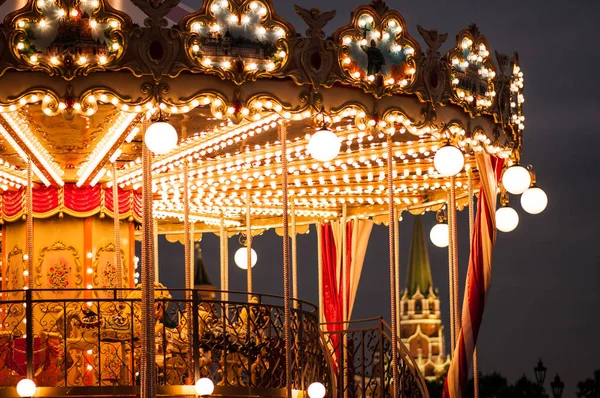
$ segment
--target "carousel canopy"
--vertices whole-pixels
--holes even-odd
[[[164,231],[177,228],[183,218],[184,172],[189,174],[190,218],[198,231],[216,230],[222,219],[229,230],[243,230],[249,201],[253,228],[278,227],[282,216],[282,173],[288,173],[290,199],[294,202],[298,225],[339,216],[345,204],[349,216],[372,217],[387,213],[388,190],[386,180],[387,145],[392,145],[395,207],[415,213],[442,208],[452,178],[456,181],[458,203],[466,202],[469,173],[478,185],[474,154],[480,150],[518,163],[521,151],[523,82],[517,56],[491,55],[491,47],[475,25],[460,31],[442,53],[448,35],[418,27],[424,46],[409,33],[402,15],[379,1],[355,9],[348,22],[327,39],[323,29],[336,13],[294,8],[309,27],[303,36],[276,14],[271,0],[205,0],[199,9],[184,13],[178,23],[167,28],[166,18],[178,2],[131,0],[146,16],[143,28],[106,0],[29,0],[6,16],[0,28],[0,186],[2,193],[2,218],[15,219],[21,213],[29,158],[37,194],[57,198],[41,210],[34,209],[35,216],[46,217],[68,209],[74,215],[80,214],[64,202],[67,197],[85,201],[92,192],[96,201],[84,213],[111,211],[103,198],[115,180],[120,187],[121,216],[140,218],[136,208],[142,189],[141,151],[146,131],[153,122],[166,122],[176,129],[176,147],[169,149],[169,131],[157,128],[146,143],[156,152],[152,162],[154,213]],[[450,144],[464,154],[464,165],[453,178],[439,173],[434,160],[439,150]],[[280,139],[281,126],[287,127],[287,153],[282,153]],[[288,158],[288,170],[281,169],[283,155]]]

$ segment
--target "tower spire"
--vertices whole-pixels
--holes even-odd
[[[410,298],[419,290],[423,295],[432,287],[432,279],[427,247],[423,231],[421,216],[415,216],[414,219],[412,239],[409,257],[407,284],[408,294]]]

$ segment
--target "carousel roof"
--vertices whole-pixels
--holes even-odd
[[[104,0],[29,0],[24,7],[5,16],[0,36],[0,187],[3,193],[22,189],[27,183],[27,160],[31,159],[35,185],[63,192],[65,185],[79,188],[110,187],[115,179],[123,191],[141,192],[143,132],[160,113],[178,132],[178,145],[167,153],[153,157],[154,214],[166,230],[183,219],[184,169],[189,173],[190,215],[198,230],[214,230],[222,218],[229,229],[244,228],[248,201],[255,229],[281,225],[282,196],[280,125],[286,125],[289,192],[300,224],[338,216],[344,204],[350,216],[376,216],[387,213],[387,144],[393,145],[394,197],[398,209],[418,213],[443,207],[451,178],[440,175],[432,163],[437,150],[449,143],[463,150],[466,165],[455,178],[459,203],[466,201],[469,174],[478,182],[474,154],[480,150],[518,162],[521,149],[523,81],[516,54],[511,58],[498,53],[494,62],[487,41],[474,25],[459,32],[448,53],[439,52],[448,35],[418,27],[425,47],[409,34],[401,14],[379,1],[355,9],[348,24],[336,30],[331,38],[326,38],[323,29],[336,13],[294,8],[309,27],[304,36],[296,33],[292,25],[278,17],[270,0],[205,0],[200,8],[169,28],[164,19],[178,1],[131,0],[148,16],[143,28],[133,23],[130,17]],[[340,153],[331,161],[317,161],[307,147],[315,131],[327,125],[341,141]]]

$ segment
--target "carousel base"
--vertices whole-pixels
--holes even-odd
[[[94,386],[92,387],[38,387],[34,397],[114,397],[140,397],[140,388],[131,386]],[[286,396],[286,389],[277,388],[235,387],[215,386],[215,392],[210,396],[229,397],[250,397],[281,398]],[[171,386],[157,386],[157,396],[164,397],[183,397],[196,396],[194,385],[173,385]],[[15,387],[8,388],[0,388],[0,398],[19,397]],[[303,391],[293,390],[293,396],[299,398],[306,396]]]

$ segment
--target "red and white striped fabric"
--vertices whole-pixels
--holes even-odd
[[[496,237],[495,214],[498,181],[502,170],[503,160],[496,158],[484,153],[478,153],[476,157],[480,178],[480,191],[475,222],[468,268],[466,285],[463,302],[461,326],[456,347],[444,386],[443,398],[461,398],[465,390],[471,365],[474,350],[483,316],[486,297],[491,282],[492,268],[492,251]]]
[[[321,228],[321,240],[322,276],[322,284],[320,294],[322,298],[324,319],[327,323],[327,331],[332,332],[344,330],[343,322],[347,322],[351,317],[370,235],[372,230],[373,220],[351,220],[346,223],[346,270],[343,272],[342,250],[343,224],[338,221],[326,222],[316,227]],[[337,337],[332,333],[332,342],[337,348]],[[346,300],[345,307],[343,302],[344,296]],[[336,354],[336,358],[340,356]]]

